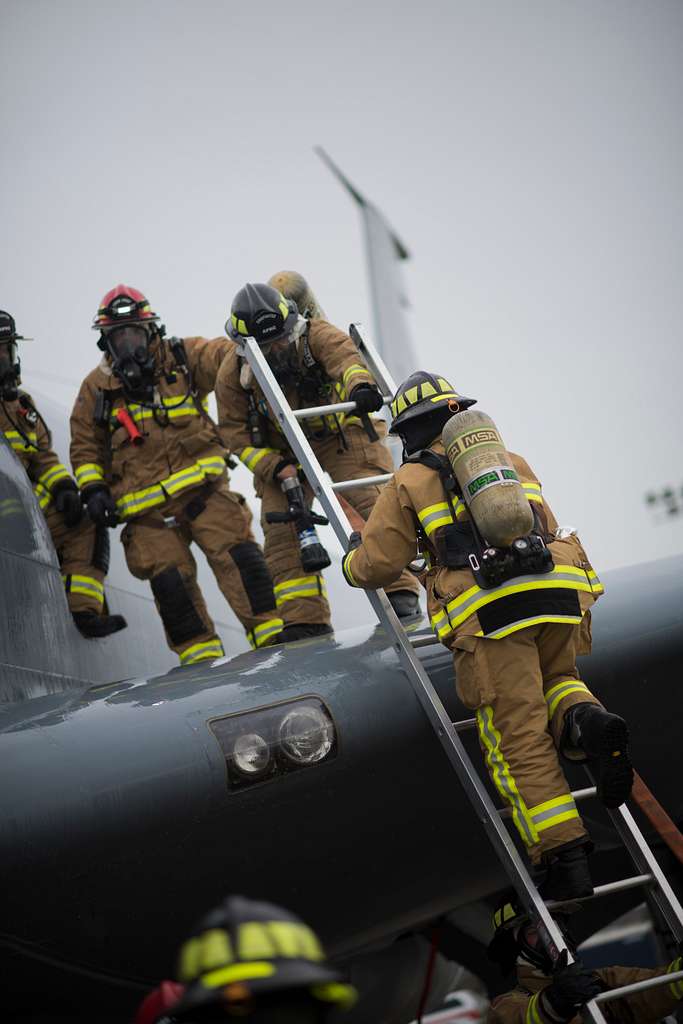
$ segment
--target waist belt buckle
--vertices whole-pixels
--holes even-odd
[[[178,521],[174,514],[170,516],[162,516],[164,524],[164,526],[170,529],[179,527]]]

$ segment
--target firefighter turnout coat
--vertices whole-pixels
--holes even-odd
[[[51,439],[29,393],[20,391],[17,400],[0,402],[0,427],[6,440],[24,467],[33,486],[35,495],[50,531],[60,564],[69,607],[72,612],[90,611],[100,615],[104,602],[104,579],[108,566],[108,541],[106,536],[98,536],[95,526],[86,518],[74,527],[67,528],[62,517],[55,507],[55,500],[61,489],[77,489],[69,471],[61,462],[51,446]],[[0,516],[12,515],[12,508],[0,508]]]
[[[439,554],[443,529],[453,523],[453,516],[439,472],[419,462],[406,462],[384,488],[363,531],[361,543],[343,558],[343,572],[350,586],[380,588],[422,551],[429,565],[424,578],[431,624],[440,641],[453,651],[458,694],[466,707],[476,710],[479,738],[491,776],[502,797],[511,805],[514,820],[534,862],[544,851],[586,835],[557,756],[566,712],[574,703],[597,702],[577,673],[576,653],[587,653],[590,640],[588,610],[603,589],[576,535],[552,540],[558,524],[543,498],[539,481],[521,456],[510,455],[527,497],[545,519],[554,567],[551,572],[514,578],[488,590],[478,587],[470,568],[448,569]],[[455,498],[455,520],[465,522],[469,517],[463,501]],[[563,753],[578,760],[584,756],[563,742]],[[438,456],[445,453],[440,441],[430,447]]]
[[[319,573],[304,575],[294,524],[267,524],[265,517],[270,512],[286,512],[287,503],[274,473],[286,461],[295,462],[294,456],[247,363],[234,343],[219,372],[216,389],[221,434],[226,445],[252,471],[257,495],[261,497],[266,559],[274,581],[278,612],[286,623],[329,623],[330,619],[324,580]],[[324,320],[312,320],[296,343],[297,377],[281,383],[288,403],[294,409],[347,401],[355,386],[376,383],[362,360],[354,343],[348,335]],[[343,413],[299,421],[320,463],[334,481],[367,477],[393,472],[392,456],[385,442],[386,426],[383,420],[372,419],[379,440],[369,440],[358,415]],[[346,490],[343,495],[364,520],[368,517],[381,491],[375,484]],[[415,578],[401,567],[387,584],[387,590],[420,590]],[[249,422],[257,414],[259,444],[255,442]]]
[[[71,458],[77,481],[87,501],[88,489],[106,484],[111,490],[119,518],[126,523],[122,536],[128,567],[135,577],[150,580],[170,645],[185,665],[224,653],[196,580],[196,566],[189,546],[194,540],[204,551],[223,593],[246,630],[252,648],[272,640],[283,624],[276,614],[272,585],[262,554],[251,533],[251,515],[242,497],[228,489],[225,448],[207,411],[208,396],[215,386],[216,374],[230,344],[224,339],[189,338],[182,342],[188,373],[177,363],[169,344],[157,338],[151,345],[161,371],[155,394],[154,407],[127,400],[119,381],[112,373],[107,356],[83,381],[71,416]],[[125,409],[143,437],[136,444],[118,418],[119,411]]]
[[[487,1024],[558,1024],[558,1018],[545,1012],[539,993],[551,983],[552,979],[529,967],[519,965],[518,971],[518,987],[496,998],[488,1011]],[[683,983],[664,984],[600,1005],[609,1024],[655,1024],[675,1011],[683,997]],[[679,957],[666,967],[651,969],[617,966],[602,968],[595,971],[606,991],[681,970],[683,960]],[[577,1014],[568,1024],[581,1024],[581,1015]]]

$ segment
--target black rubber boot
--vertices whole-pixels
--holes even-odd
[[[312,638],[325,635],[329,635],[333,632],[332,627],[328,624],[291,624],[285,626],[277,638],[276,643],[286,643],[298,640]]]
[[[122,615],[99,615],[92,611],[72,612],[73,620],[80,633],[87,638],[104,638],[127,627],[127,622]]]
[[[539,890],[544,899],[563,901],[569,901],[593,895],[593,886],[588,864],[587,847],[591,846],[590,841],[586,839],[577,839],[544,853],[542,862],[546,870],[545,878],[539,885]]]
[[[420,614],[419,598],[417,594],[407,590],[398,590],[388,593],[386,595],[396,614],[400,618],[406,618]]]
[[[598,797],[606,808],[617,808],[629,797],[633,783],[633,771],[629,750],[629,734],[626,722],[622,718],[591,702],[573,706],[567,713],[567,738],[570,743],[584,751],[595,769],[597,793]]]

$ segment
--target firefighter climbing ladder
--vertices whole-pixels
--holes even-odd
[[[438,738],[527,913],[537,925],[544,945],[553,959],[565,948],[563,937],[550,913],[553,903],[545,904],[507,830],[505,822],[508,812],[496,808],[457,734],[476,725],[476,720],[451,721],[414,649],[437,642],[435,638],[417,637],[410,641],[383,590],[366,592],[377,617],[386,630],[414,691]],[[358,481],[328,482],[298,421],[327,414],[355,411],[355,402],[349,402],[292,411],[257,342],[249,336],[240,340],[243,351],[265,396],[343,548],[347,547],[351,529],[335,493],[358,487]],[[609,814],[639,873],[632,877],[595,887],[595,897],[642,886],[650,889],[652,898],[677,942],[683,941],[683,910],[629,810],[624,805]],[[583,1008],[584,1020],[593,1024],[607,1024],[599,1004],[660,983],[670,984],[683,979],[682,971],[601,994]],[[356,325],[351,325],[350,334],[388,402],[396,389],[387,368],[374,348],[360,333]],[[572,794],[576,801],[596,794],[595,785]],[[391,475],[363,478],[363,484],[387,482]]]

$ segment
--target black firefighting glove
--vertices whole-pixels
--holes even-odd
[[[83,515],[83,508],[81,496],[75,484],[70,480],[65,480],[61,487],[55,488],[54,496],[55,506],[58,513],[63,517],[65,525],[69,528],[72,528],[79,524]]]
[[[348,554],[351,551],[359,547],[362,543],[362,537],[360,532],[355,531],[350,534],[346,553]]]
[[[95,524],[110,527],[116,526],[118,522],[115,502],[108,487],[104,485],[96,485],[85,492],[84,497],[90,518]]]
[[[364,383],[356,386],[351,392],[348,400],[356,402],[356,410],[361,415],[379,411],[383,405],[383,399],[381,393],[375,385]]]
[[[546,1002],[553,1013],[563,1021],[571,1021],[582,1006],[602,991],[602,985],[596,973],[577,962],[567,965],[567,952],[565,948],[558,958],[553,969],[552,984],[542,991],[542,1000]]]

